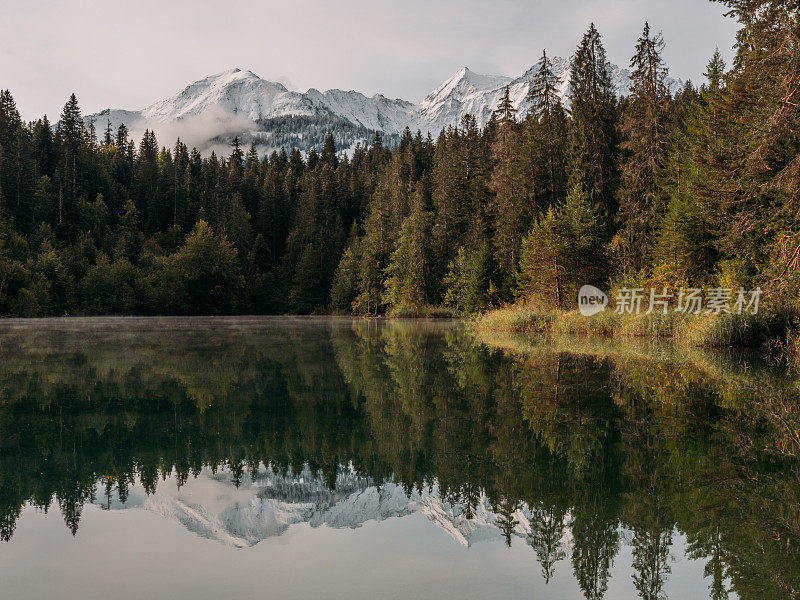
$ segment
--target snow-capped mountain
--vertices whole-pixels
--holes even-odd
[[[231,483],[231,473],[223,470],[215,474],[205,468],[196,479],[190,479],[183,488],[178,488],[172,478],[160,482],[155,494],[147,495],[139,485],[131,488],[125,504],[113,497],[109,500],[99,490],[94,503],[113,510],[143,509],[175,522],[197,535],[233,547],[248,547],[268,538],[281,535],[294,525],[306,523],[312,527],[357,528],[369,521],[378,521],[420,513],[460,545],[467,547],[482,541],[500,540],[501,533],[496,522],[497,517],[485,495],[481,496],[469,518],[462,505],[443,500],[435,486],[428,490],[407,492],[394,482],[385,482],[380,486],[342,466],[337,476],[335,491],[331,491],[322,477],[313,473],[306,466],[301,473],[280,475],[262,467],[254,478],[246,476],[237,488]],[[531,534],[530,511],[523,506],[515,514],[514,536],[528,540]]]
[[[213,113],[243,116],[253,123],[278,117],[295,116],[313,117],[318,116],[340,117],[365,128],[390,133],[400,133],[409,121],[414,118],[414,104],[400,100],[390,100],[378,94],[370,98],[354,91],[331,90],[321,92],[313,88],[304,93],[289,90],[279,83],[270,82],[260,78],[250,71],[232,69],[196,82],[172,97],[159,101],[143,110],[140,116],[149,121],[167,123]]]
[[[511,99],[520,117],[524,117],[532,105],[528,98],[538,66],[534,65],[518,78],[475,74],[465,66],[424,99],[420,104],[420,119],[424,126],[434,134],[442,129],[455,124],[464,116],[468,114],[475,116],[479,126],[484,126],[497,106],[507,86]],[[570,92],[569,83],[572,60],[556,57],[552,59],[553,71],[560,79],[559,95],[562,101],[567,107],[570,103]],[[611,64],[610,73],[612,84],[618,96],[628,95],[631,86],[630,71]],[[668,77],[667,84],[670,91],[676,94],[682,87],[684,82]]]
[[[159,101],[139,111],[108,109],[86,117],[87,126],[92,123],[99,135],[109,125],[114,132],[123,122],[136,140],[146,128],[154,129],[160,142],[169,145],[178,137],[206,152],[229,144],[237,134],[245,145],[254,142],[262,154],[282,146],[306,150],[319,145],[328,133],[333,133],[340,149],[366,142],[378,131],[391,143],[407,128],[436,136],[443,128],[456,125],[465,114],[474,114],[480,126],[486,125],[506,86],[519,116],[524,116],[530,107],[528,97],[536,70],[534,66],[517,78],[478,74],[463,67],[418,104],[399,99],[390,99],[380,94],[369,97],[356,91],[330,90],[322,92],[313,88],[304,93],[289,90],[281,84],[264,80],[250,71],[232,69],[197,81],[173,96]],[[569,104],[569,59],[553,58],[553,66],[561,81],[560,94],[565,104]],[[630,87],[630,71],[611,65],[611,79],[619,96],[627,94]],[[683,85],[681,81],[669,78],[668,85],[674,93]]]

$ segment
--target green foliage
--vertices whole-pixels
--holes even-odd
[[[621,194],[618,220],[621,226],[616,238],[617,246],[621,247],[619,267],[624,275],[632,275],[644,268],[652,233],[653,224],[664,211],[656,191],[656,176],[662,163],[672,127],[669,118],[670,101],[665,82],[668,71],[663,63],[662,54],[665,44],[660,34],[652,35],[647,22],[637,43],[636,54],[631,58],[632,78],[631,95],[628,99],[621,126],[624,137],[622,148],[626,152],[621,171]]]
[[[136,312],[137,306],[137,272],[133,265],[123,257],[112,262],[106,255],[101,254],[94,265],[90,268],[81,283],[81,291],[85,300],[85,310],[92,314],[130,314]]]
[[[483,130],[471,114],[433,138],[407,130],[400,136],[374,136],[372,143],[341,154],[336,145],[374,134],[329,118],[278,118],[280,138],[303,146],[262,157],[237,138],[224,156],[204,156],[177,140],[170,151],[148,130],[141,140],[131,140],[127,128],[104,132],[101,143],[84,125],[77,99],[71,95],[54,129],[45,118],[24,124],[9,91],[0,91],[0,233],[7,255],[0,310],[4,314],[117,313],[151,313],[223,311],[318,313],[332,310],[374,314],[445,304],[471,314],[517,298],[553,307],[570,306],[577,286],[584,283],[703,287],[724,280],[762,289],[773,304],[800,299],[800,234],[795,220],[800,210],[800,102],[796,86],[799,45],[794,5],[785,0],[731,0],[726,3],[740,23],[735,62],[729,72],[718,50],[707,65],[707,85],[668,92],[663,38],[646,23],[631,58],[632,86],[625,98],[616,98],[599,30],[592,24],[578,45],[569,77],[570,111],[562,105],[558,92],[562,87],[545,52],[533,71],[528,114],[521,114],[510,89],[503,89],[497,106]],[[203,221],[237,250],[235,274],[212,307],[192,292],[174,299],[164,273],[198,221]],[[109,266],[128,262],[136,273],[136,298],[132,303],[109,296],[87,300],[81,290],[89,271],[99,282]],[[298,140],[298,127],[316,127],[312,139]],[[64,269],[51,268],[56,255]]]
[[[240,269],[237,250],[225,237],[215,234],[205,221],[200,220],[177,253],[162,259],[162,268],[157,290],[161,305],[166,306],[172,312],[183,314],[224,314],[234,312],[238,306],[239,294],[244,282]]]
[[[586,192],[579,187],[572,190],[563,206],[550,208],[545,216],[540,219],[523,242],[518,281],[518,297],[534,304],[561,308],[574,306],[581,285],[599,285],[604,278],[606,267],[603,251],[603,228],[599,214],[599,208],[586,198]]]
[[[562,83],[553,71],[553,64],[544,52],[533,81],[529,98],[532,104],[525,126],[524,140],[528,150],[526,156],[530,162],[529,171],[534,183],[534,197],[538,213],[542,214],[551,206],[555,206],[566,197],[567,178],[566,165],[568,121],[566,112],[557,93]]]
[[[517,267],[522,239],[530,228],[535,216],[534,207],[523,163],[519,159],[521,148],[519,125],[516,120],[516,112],[511,103],[507,86],[493,117],[496,127],[491,147],[494,166],[489,184],[490,189],[494,195],[490,206],[493,222],[495,250],[499,268],[503,275],[504,288],[502,292],[507,293]]]
[[[384,303],[391,307],[406,306],[411,307],[422,306],[430,303],[432,299],[431,277],[429,272],[432,261],[431,236],[431,216],[424,206],[424,191],[418,190],[414,191],[413,204],[410,214],[406,217],[401,228],[396,248],[385,271],[386,275]]]
[[[577,49],[570,76],[570,84],[572,105],[568,139],[568,168],[570,189],[580,186],[588,192],[590,198],[599,205],[607,219],[615,214],[617,202],[615,196],[618,176],[616,170],[617,147],[616,122],[616,100],[610,77],[609,65],[599,32],[592,23]]]
[[[349,312],[353,309],[353,304],[358,294],[358,274],[359,265],[358,260],[361,253],[361,240],[359,236],[358,226],[354,223],[352,227],[348,244],[336,270],[331,291],[331,306],[333,310]]]
[[[466,314],[472,314],[481,312],[499,303],[496,266],[490,245],[486,242],[474,252],[470,253],[464,247],[460,248],[456,257],[450,264],[444,283],[446,289],[445,300],[445,305],[453,307]]]

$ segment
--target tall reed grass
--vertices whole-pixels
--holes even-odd
[[[591,317],[585,317],[577,311],[561,311],[516,305],[485,313],[474,320],[473,325],[477,331],[543,335],[563,335],[583,337],[662,338],[693,347],[757,347],[773,345],[800,350],[800,309],[786,307],[770,311],[763,311],[755,315],[734,315],[730,314],[688,315],[682,313],[625,315],[620,315],[608,310]]]

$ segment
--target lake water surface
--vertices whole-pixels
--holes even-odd
[[[691,351],[649,344],[558,340],[540,344],[514,339],[477,340],[461,323],[320,318],[75,319],[0,322],[0,599],[41,599],[437,598],[657,599],[796,598],[800,593],[800,380],[795,372],[768,355]]]

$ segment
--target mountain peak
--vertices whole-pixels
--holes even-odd
[[[234,67],[203,79],[201,82],[212,82],[222,84],[226,84],[242,80],[258,80],[262,79],[249,70],[243,70],[237,67]]]
[[[195,135],[197,145],[206,148],[222,139],[236,135],[254,140],[264,151],[297,144],[309,149],[313,135],[318,135],[319,124],[313,122],[303,131],[286,133],[281,122],[271,125],[270,120],[287,117],[302,117],[310,119],[339,120],[337,125],[324,125],[328,128],[353,126],[397,136],[407,127],[426,133],[436,134],[450,126],[457,126],[465,114],[475,116],[478,126],[484,126],[499,102],[507,86],[514,106],[522,118],[530,108],[529,95],[538,66],[538,62],[517,78],[477,73],[466,66],[461,67],[420,103],[388,98],[378,92],[369,98],[358,92],[333,89],[323,92],[313,88],[304,93],[289,90],[281,84],[262,79],[251,71],[234,67],[192,83],[177,94],[159,101],[141,111],[110,110],[102,114],[87,116],[87,123],[97,121],[96,130],[103,130],[110,121],[112,126],[137,124],[141,130],[161,124],[180,124],[182,140]],[[561,78],[558,93],[565,105],[569,105],[569,80],[571,59],[552,55],[553,71]],[[629,94],[630,72],[612,64],[610,68],[612,83],[619,96]],[[683,83],[670,79],[668,83],[672,91]],[[171,126],[166,135],[174,136],[176,128]],[[364,133],[364,142],[373,137]]]
[[[282,84],[270,82],[260,78],[251,71],[244,71],[236,67],[207,77],[195,82],[176,95],[156,103],[143,111],[143,117],[161,122],[169,122],[203,114],[209,111],[244,115],[255,121],[270,115],[275,99],[288,91]]]
[[[434,91],[426,97],[422,104],[423,109],[435,105],[440,104],[449,100],[460,102],[466,97],[475,93],[489,91],[504,86],[510,82],[511,78],[503,76],[484,75],[475,72],[464,66]]]

